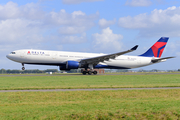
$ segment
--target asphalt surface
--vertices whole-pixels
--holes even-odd
[[[48,89],[34,90],[0,90],[0,92],[56,92],[60,91],[62,92],[65,91],[63,92],[68,91],[97,91],[112,90],[158,90],[173,89],[180,89],[180,87],[160,87],[158,88],[110,88],[96,89]]]
[[[89,75],[83,75],[80,73],[75,74],[71,73],[67,73],[63,74],[51,74],[53,75],[47,74],[10,74],[6,75],[8,74],[4,75],[0,75],[1,78],[1,76],[4,77],[8,77],[23,76],[91,76]],[[152,73],[142,73],[144,72],[140,73],[130,73],[126,72],[128,73],[124,72],[126,73],[114,73],[100,74],[96,74],[99,75],[105,75],[103,76],[108,75],[151,75],[155,74],[153,75],[160,74],[180,74],[180,72],[172,73],[168,72],[170,73],[166,72],[164,72],[160,73],[162,72]]]

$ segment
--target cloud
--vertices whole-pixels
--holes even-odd
[[[105,1],[103,0],[63,0],[61,1],[65,4],[79,4],[83,2],[92,2],[101,1]]]
[[[1,12],[0,16],[0,20],[13,19],[20,18],[24,18],[32,20],[39,19],[43,19],[44,17],[45,12],[43,12],[40,8],[38,4],[31,3],[25,4],[27,5],[18,6],[18,4],[10,1],[9,3],[8,1],[8,3],[4,5],[0,5],[0,12]]]
[[[32,3],[31,4],[27,4],[22,6],[18,6],[17,4],[12,2],[8,2],[8,3],[4,5],[0,5],[0,13],[0,39],[1,45],[2,45],[10,50],[20,48],[20,49],[25,47],[26,46],[27,48],[32,47],[34,48],[38,46],[44,40],[43,35],[44,29],[41,28],[43,28],[42,25],[43,24],[41,20],[39,20],[41,17],[41,13],[43,13],[38,7],[38,6]],[[38,14],[37,15],[36,17],[34,13]]]
[[[8,2],[8,3],[3,6],[4,5],[0,5],[0,12],[1,10],[0,19],[2,19],[15,18],[20,17],[20,10],[18,8],[18,4],[12,2]]]
[[[87,15],[81,11],[74,11],[74,12],[70,14],[68,13],[63,9],[61,10],[59,11],[61,12],[56,13],[58,12],[51,12],[47,15],[45,16],[46,18],[45,22],[46,24],[50,24],[57,27],[58,25],[59,33],[62,34],[73,34],[82,33],[96,25],[94,21],[98,18],[99,14],[100,13],[96,13],[91,15]]]
[[[84,33],[79,36],[74,36],[76,35],[72,36],[63,36],[62,38],[62,42],[65,43],[82,43],[86,41],[87,40],[86,35],[86,33]]]
[[[83,43],[87,41],[86,33],[81,33],[83,34],[75,35],[58,35],[52,36],[52,35],[48,38],[52,41],[54,41],[54,44],[76,44]]]
[[[108,51],[109,52],[113,52],[121,50],[122,45],[121,41],[123,38],[123,36],[119,34],[114,34],[112,30],[108,27],[108,28],[102,30],[100,34],[98,33],[93,34],[92,36],[94,47],[95,50],[99,52],[103,51],[102,52]]]
[[[14,46],[20,44],[23,46],[37,43],[42,42],[43,38],[42,33],[44,31],[37,27],[31,26],[31,24],[35,25],[39,25],[41,23],[34,21],[19,19],[8,19],[0,22],[0,35],[1,39],[0,40],[1,44],[5,44],[3,45],[9,44],[13,44]]]
[[[59,27],[59,33],[62,34],[78,34],[78,33],[80,34],[91,28],[96,25],[95,24],[94,21],[98,18],[99,14],[100,13],[95,13],[97,14],[87,16],[86,14],[81,11],[75,11],[71,14],[67,14],[64,10],[63,13],[65,15],[59,15],[56,13],[51,13],[51,15],[53,18],[53,23],[56,23],[63,26]]]
[[[104,19],[100,19],[98,23],[101,29],[102,28],[106,28],[110,26],[111,25],[115,24],[116,23],[116,19],[108,21],[107,20],[103,18]]]
[[[72,14],[74,19],[75,18],[78,16],[84,16],[86,14],[81,11],[74,11]]]
[[[58,12],[50,11],[52,12],[47,12],[43,11],[39,5],[40,4],[29,3],[25,5],[19,6],[16,3],[12,2],[8,2],[8,3],[4,5],[0,5],[0,31],[1,29],[0,35],[1,40],[0,38],[1,45],[2,43],[4,47],[9,47],[9,43],[11,45],[10,49],[33,48],[45,48],[42,46],[49,46],[57,40],[62,44],[67,44],[65,43],[72,44],[77,43],[84,42],[87,40],[86,35],[86,30],[91,29],[95,24],[95,19],[96,21],[100,13],[96,13],[91,15],[86,15],[84,12],[80,11],[75,11],[71,13],[68,13],[63,9]]]
[[[136,7],[140,7],[138,6],[143,7],[150,6],[152,4],[151,0],[130,0],[132,1],[128,0],[127,0],[125,4],[126,5]]]
[[[118,24],[119,26],[124,28],[131,29],[139,30],[139,36],[142,37],[151,37],[168,36],[179,37],[180,35],[180,28],[179,30],[180,24],[180,7],[178,7],[172,6],[174,7],[170,7],[164,10],[158,9],[153,10],[150,14],[144,13],[145,14],[140,14],[136,16],[132,17],[131,16],[123,17],[119,18]]]
[[[75,34],[82,33],[87,30],[87,27],[83,26],[80,27],[76,26],[67,26],[65,27],[60,27],[59,30],[60,35],[61,34],[68,35]]]

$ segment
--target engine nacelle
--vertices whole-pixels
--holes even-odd
[[[75,61],[67,61],[66,66],[67,69],[78,69],[79,67],[79,62]]]
[[[64,70],[77,69],[79,68],[79,62],[75,61],[68,61],[67,60],[66,65],[60,66],[60,70]]]

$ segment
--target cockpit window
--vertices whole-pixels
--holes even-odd
[[[11,52],[10,54],[17,54],[15,52]]]

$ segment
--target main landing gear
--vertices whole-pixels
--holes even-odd
[[[22,70],[25,70],[24,63],[22,63],[22,67],[23,65]]]
[[[87,70],[89,69],[85,70],[87,69],[82,69],[81,72],[83,75],[87,75],[86,74],[90,75],[94,74],[95,76],[97,73],[97,71],[95,70]]]
[[[94,74],[95,76],[97,73],[97,71],[95,70],[93,70],[93,64],[89,64],[87,68],[83,69],[81,69],[81,73],[84,75],[89,74],[90,75]]]

